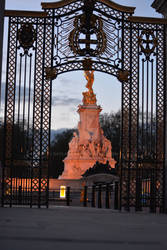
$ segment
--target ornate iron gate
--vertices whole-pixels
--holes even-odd
[[[5,133],[2,184],[2,205],[7,204],[13,205],[18,186],[17,182],[21,181],[17,172],[21,165],[26,173],[21,176],[29,193],[26,203],[31,205],[48,205],[48,190],[49,180],[48,175],[49,149],[52,81],[60,74],[71,71],[92,69],[110,74],[118,78],[122,83],[122,136],[120,166],[120,208],[125,207],[129,210],[132,205],[140,210],[143,189],[141,188],[146,178],[148,183],[152,175],[152,169],[155,169],[155,194],[158,198],[157,206],[164,208],[164,191],[165,125],[165,113],[166,101],[165,97],[166,85],[166,60],[165,51],[166,21],[162,19],[157,19],[133,17],[134,8],[122,6],[108,0],[66,0],[55,3],[42,3],[43,12],[6,11],[6,15],[9,19],[9,27],[6,80],[5,115],[4,129]],[[15,146],[15,141],[18,134],[24,137],[23,143]],[[146,169],[147,175],[143,174],[142,169]],[[20,152],[17,156],[17,146]]]

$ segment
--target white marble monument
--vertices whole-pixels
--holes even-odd
[[[99,119],[99,115],[101,111],[101,107],[96,104],[96,96],[94,93],[92,88],[94,80],[94,71],[85,71],[85,77],[87,81],[87,85],[88,91],[83,93],[83,104],[79,105],[78,112],[80,116],[80,120],[78,124],[78,133],[74,133],[72,139],[69,144],[69,149],[67,157],[64,160],[64,171],[60,179],[78,179],[82,178],[82,175],[86,170],[94,165],[96,161],[98,161],[105,164],[108,160],[110,165],[114,169],[116,161],[112,157],[112,149],[111,142],[104,136],[103,131],[100,126]]]

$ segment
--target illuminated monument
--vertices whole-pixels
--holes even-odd
[[[92,88],[94,80],[94,71],[85,71],[84,75],[87,81],[86,88],[88,88],[88,92],[83,92],[83,104],[79,105],[78,112],[80,116],[80,120],[78,124],[78,134],[74,132],[73,137],[69,144],[69,149],[67,157],[64,160],[64,171],[60,179],[80,179],[86,170],[94,165],[96,161],[103,163],[109,162],[110,165],[113,169],[115,166],[115,161],[112,157],[112,149],[111,142],[104,136],[103,131],[100,126],[99,119],[99,115],[101,111],[101,107],[96,104],[96,96],[94,93]]]

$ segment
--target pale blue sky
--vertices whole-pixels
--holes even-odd
[[[85,87],[86,81],[83,75],[83,72],[74,72],[61,75],[53,82],[53,97],[52,120],[52,129],[67,128],[76,127],[79,119],[77,112],[77,106],[81,103],[82,99],[82,92],[86,90]],[[102,107],[104,112],[116,111],[120,109],[121,101],[121,88],[120,83],[113,77],[103,73],[96,72],[95,75],[94,92],[96,93],[98,102]],[[139,16],[162,17],[151,8],[152,0],[115,0],[115,2],[123,5],[136,7],[135,15]],[[41,10],[41,0],[6,0],[6,9],[29,10]],[[45,2],[55,2],[57,1],[46,0]]]

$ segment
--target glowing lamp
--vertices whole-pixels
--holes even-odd
[[[60,186],[60,198],[66,198],[66,186]]]

